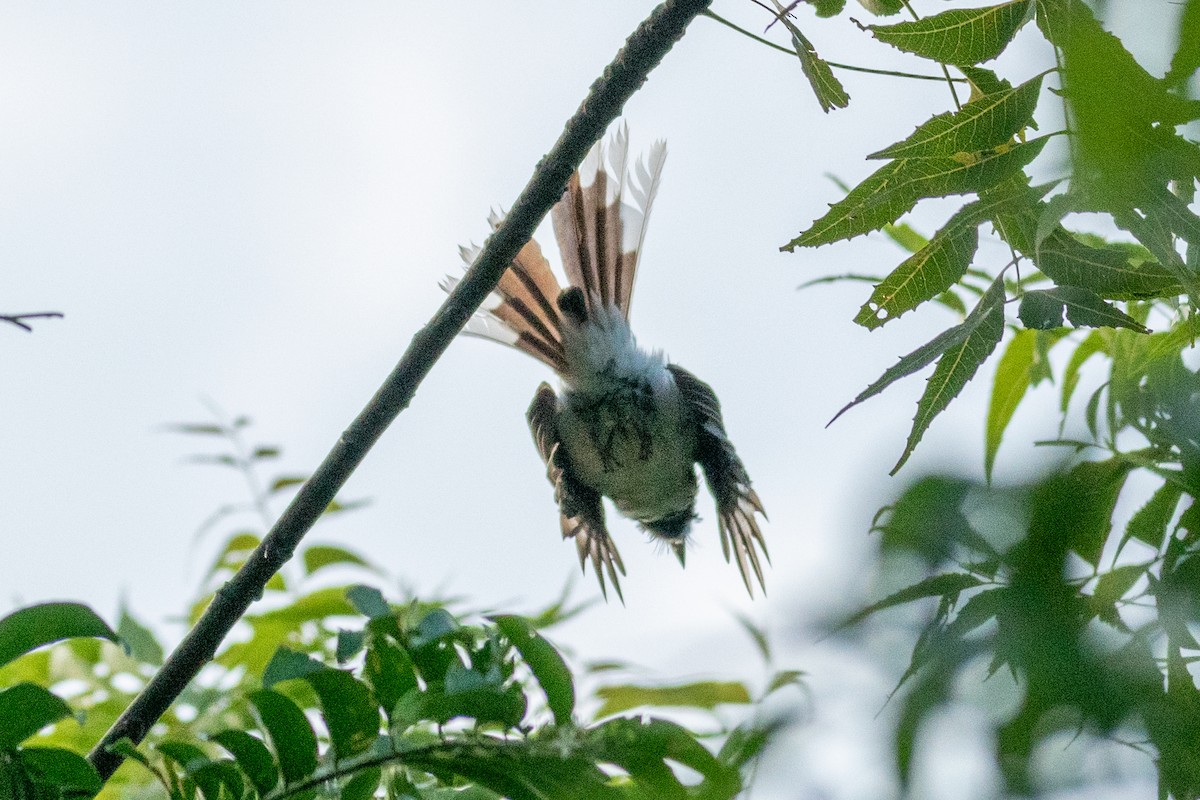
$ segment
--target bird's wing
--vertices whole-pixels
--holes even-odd
[[[574,478],[559,436],[557,426],[558,413],[556,392],[544,381],[539,387],[526,415],[538,450],[547,467],[547,475],[555,491],[555,499],[559,506],[563,537],[575,539],[582,569],[591,561],[603,594],[607,599],[606,575],[623,603],[618,574],[625,575],[625,570],[619,554],[606,529],[601,495]]]
[[[710,386],[682,367],[669,363],[668,368],[672,374],[698,430],[696,456],[716,503],[722,548],[726,561],[730,560],[730,544],[747,591],[752,595],[751,572],[765,593],[765,583],[758,550],[769,564],[769,556],[755,513],[766,515],[760,500],[753,489],[747,472],[725,431],[718,399]]]

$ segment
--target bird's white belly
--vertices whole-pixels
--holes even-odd
[[[690,508],[696,494],[694,466],[694,436],[684,420],[681,398],[672,383],[647,396],[619,402],[590,402],[584,397],[568,395],[560,410],[559,435],[577,478],[610,498],[625,515],[642,522],[654,521]]]

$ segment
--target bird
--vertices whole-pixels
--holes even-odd
[[[550,215],[568,285],[561,286],[536,240],[529,240],[502,276],[496,289],[464,327],[464,333],[507,344],[550,367],[561,381],[561,392],[542,381],[525,415],[558,504],[562,537],[575,541],[582,570],[590,560],[606,600],[606,576],[623,604],[619,576],[626,570],[606,525],[603,496],[656,540],[666,544],[684,566],[698,496],[697,463],[715,501],[720,539],[726,562],[733,556],[748,594],[754,595],[752,577],[766,594],[762,561],[770,559],[756,514],[767,520],[764,508],[726,432],[717,395],[709,385],[656,350],[640,348],[629,324],[632,293],[651,207],[657,193],[666,156],[666,141],[655,141],[647,156],[628,169],[628,128],[621,125],[608,142],[598,141],[572,176]],[[474,245],[459,248],[465,268],[475,261],[481,249]],[[449,275],[440,286],[449,293],[459,279]],[[488,221],[494,231],[503,219],[493,210]]]

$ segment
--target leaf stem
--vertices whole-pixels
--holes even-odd
[[[941,82],[947,78],[942,76],[928,75],[864,67],[830,61],[825,61],[830,67],[850,71],[894,77]],[[709,10],[702,13],[703,16],[710,18],[753,40],[779,51],[793,56],[797,55],[794,50],[780,45],[757,35]],[[967,82],[966,78],[949,78],[952,82]]]

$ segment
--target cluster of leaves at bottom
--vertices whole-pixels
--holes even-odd
[[[770,731],[752,725],[734,730],[715,756],[685,727],[660,719],[622,716],[591,725],[577,724],[573,677],[560,654],[525,617],[502,615],[488,617],[482,625],[463,624],[442,607],[416,603],[392,607],[376,589],[355,585],[345,595],[351,607],[367,621],[355,630],[339,630],[334,645],[339,668],[298,649],[280,646],[262,672],[261,687],[245,691],[245,701],[226,704],[227,726],[173,726],[176,734],[139,749],[126,739],[116,749],[152,773],[173,800],[336,797],[482,800],[486,798],[731,798],[743,789],[742,769],[762,750]],[[30,736],[72,714],[66,703],[43,687],[25,681],[0,693],[0,797],[93,797],[102,787],[84,757],[68,748],[31,746]],[[0,645],[9,644],[9,657],[38,656],[30,650],[68,637],[85,636],[121,641],[92,611],[76,604],[44,604],[19,611],[0,621]],[[682,765],[700,778],[682,781],[672,765]]]
[[[1175,511],[1181,495],[1176,485],[1167,505],[1157,492],[1123,532],[1111,524],[1115,506],[1131,466],[1115,460],[1079,463],[1026,487],[999,489],[962,479],[933,477],[918,481],[881,515],[882,551],[897,564],[917,558],[926,577],[861,610],[848,621],[856,625],[885,609],[936,599],[936,610],[923,625],[900,684],[909,687],[901,702],[894,739],[898,773],[907,786],[911,780],[922,728],[946,705],[961,699],[976,665],[986,662],[989,678],[1004,669],[1015,678],[1013,711],[993,727],[995,763],[1009,793],[1027,796],[1043,790],[1036,753],[1056,736],[1100,738],[1144,752],[1157,770],[1161,798],[1200,798],[1200,689],[1187,669],[1200,647],[1188,628],[1200,622],[1200,507],[1193,503]],[[1144,560],[1120,554],[1131,540],[1147,544],[1153,538],[1155,550]]]

